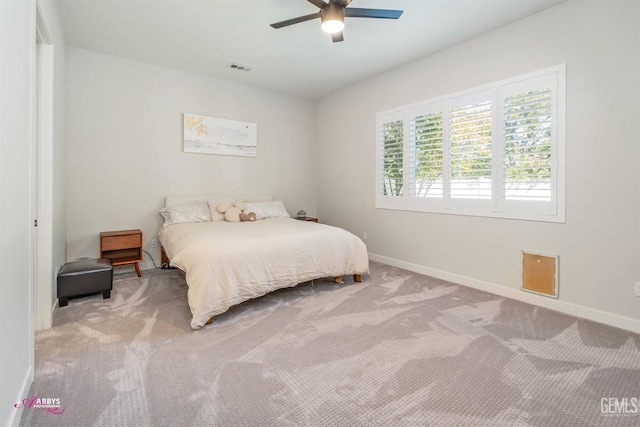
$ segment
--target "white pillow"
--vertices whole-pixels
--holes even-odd
[[[263,219],[281,217],[290,217],[284,206],[282,201],[271,201],[269,202],[246,203],[244,211],[246,213],[254,212],[256,215],[256,219],[260,220]]]
[[[208,199],[207,202],[209,209],[210,213],[211,221],[224,221],[224,214],[217,211],[217,206],[221,203],[227,203],[231,205],[234,201],[230,199]]]
[[[209,222],[211,219],[210,211],[207,203],[198,203],[200,204],[178,205],[165,208],[159,211],[165,220],[163,228],[173,224],[186,223]]]

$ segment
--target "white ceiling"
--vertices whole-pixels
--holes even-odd
[[[268,24],[316,12],[317,8],[306,0],[58,0],[67,44],[100,52],[181,69],[308,98],[315,99],[362,80],[558,4],[566,0],[353,0],[352,7],[405,10],[400,20],[345,18],[344,42],[332,44],[330,36],[320,30],[320,20],[313,20],[276,30]],[[253,67],[251,72],[229,69],[230,62]]]

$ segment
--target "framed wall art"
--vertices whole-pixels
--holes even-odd
[[[257,157],[257,124],[253,123],[184,113],[184,153],[196,153],[250,157]]]

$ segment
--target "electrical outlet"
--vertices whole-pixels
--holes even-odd
[[[368,236],[367,232],[363,232],[363,239],[365,242],[368,238]]]
[[[151,247],[156,248],[157,246],[157,238],[156,240],[155,238],[151,240]]]
[[[636,282],[635,285],[635,295],[640,297],[640,282]]]

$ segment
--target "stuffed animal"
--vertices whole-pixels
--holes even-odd
[[[255,221],[256,219],[256,213],[254,212],[246,213],[242,212],[239,216],[241,221]]]
[[[223,214],[225,221],[229,222],[252,221],[256,221],[256,214],[253,212],[247,213],[243,213],[243,210],[246,209],[246,204],[243,202],[236,202],[232,203],[228,202],[220,202],[216,207],[217,212]]]

